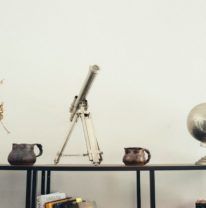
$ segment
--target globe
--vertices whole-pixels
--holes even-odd
[[[206,103],[201,103],[193,108],[190,112],[187,119],[187,126],[189,131],[194,138],[201,142],[201,144],[204,148],[206,145]],[[197,162],[195,163],[198,165],[206,165],[206,156],[202,158]]]
[[[193,137],[203,143],[206,143],[206,103],[202,103],[194,107],[191,111],[188,116],[187,122],[187,126],[189,131]]]

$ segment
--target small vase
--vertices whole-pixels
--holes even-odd
[[[43,151],[42,149],[42,145],[41,144],[13,144],[12,146],[12,150],[8,156],[8,162],[12,165],[32,165],[36,162],[36,158],[42,155]],[[35,155],[34,150],[34,146],[36,145],[39,149],[39,154],[37,155]]]
[[[123,161],[125,165],[144,165],[149,162],[151,158],[151,154],[150,154],[149,150],[139,147],[127,147],[129,148],[124,148],[125,152],[125,155],[123,157]],[[145,155],[145,151],[147,154],[147,160],[145,156]]]

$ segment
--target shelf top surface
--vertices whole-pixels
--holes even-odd
[[[52,171],[150,171],[154,170],[152,171],[182,170],[206,170],[206,165],[185,164],[152,164],[141,166],[127,166],[120,164],[103,164],[95,166],[96,165],[89,164],[91,165],[71,164],[66,165],[58,164],[60,165],[46,164],[36,164],[32,166],[22,165],[15,166],[7,164],[0,164],[0,170],[32,170],[45,171],[49,170]]]

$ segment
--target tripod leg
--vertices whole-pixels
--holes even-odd
[[[60,152],[58,152],[54,161],[55,164],[58,164],[62,155],[67,144],[73,130],[76,123],[78,119],[78,114],[75,114],[75,115],[71,123],[71,125],[69,129],[69,131],[67,135],[66,139],[62,147]]]
[[[102,160],[102,158],[98,143],[94,133],[94,130],[90,114],[81,113],[81,115],[80,115],[83,127],[86,143],[89,159],[91,161],[95,164],[100,164],[100,163]]]

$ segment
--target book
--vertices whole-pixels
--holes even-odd
[[[196,208],[206,208],[206,204],[198,203],[196,203]]]
[[[55,203],[57,204],[53,205],[53,208],[78,208],[78,203],[82,202],[82,199],[80,198],[71,198],[71,199],[65,202]]]
[[[206,208],[206,200],[197,200],[195,204],[196,206],[196,208]]]
[[[78,203],[78,208],[97,208],[97,206],[95,201],[85,201]]]
[[[45,203],[45,208],[52,208],[57,207],[57,208],[61,205],[65,203],[69,203],[69,204],[81,202],[83,200],[80,198],[64,198],[66,199],[62,199],[58,200]]]
[[[67,202],[60,203],[53,205],[53,208],[78,208],[78,203],[76,202],[69,201]]]
[[[45,203],[45,208],[53,208],[55,204],[68,201],[68,198],[64,198],[66,199],[62,199],[58,200]]]
[[[58,192],[54,193],[43,195],[38,196],[36,200],[37,204],[36,202],[36,208],[45,208],[45,203],[57,200],[66,198],[66,194],[64,193],[63,193]]]
[[[95,201],[82,201],[82,199],[80,198],[75,198],[77,199],[72,198],[71,199],[64,201],[59,200],[52,204],[52,208],[97,208],[96,203]]]

